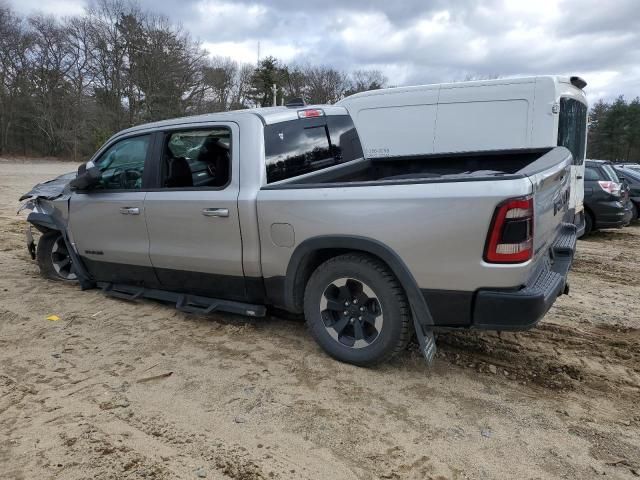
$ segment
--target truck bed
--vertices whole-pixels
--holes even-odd
[[[499,177],[528,174],[542,165],[534,165],[540,162],[545,163],[545,155],[553,149],[528,149],[524,150],[507,150],[503,151],[437,154],[403,157],[391,157],[363,159],[294,178],[273,184],[273,188],[288,185],[298,188],[302,185],[317,186],[324,184],[341,183],[339,184],[382,182],[408,182],[413,183],[425,181],[458,181],[488,179],[495,180]]]
[[[483,289],[504,289],[516,291],[529,283],[540,265],[548,258],[553,245],[561,237],[569,187],[569,169],[572,154],[565,148],[557,147],[553,149],[428,156],[406,158],[362,159],[264,186],[258,194],[258,218],[261,235],[261,261],[265,279],[284,278],[291,253],[289,248],[314,238],[352,237],[362,239],[374,239],[394,251],[405,265],[410,265],[412,275],[425,296],[439,295],[448,310],[455,305],[468,312],[476,291]],[[534,197],[534,257],[527,262],[498,265],[485,262],[483,257],[487,236],[496,207],[507,198]],[[460,314],[454,323],[464,324],[470,317]],[[282,238],[282,231],[288,232],[287,239]]]

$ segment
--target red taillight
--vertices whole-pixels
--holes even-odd
[[[298,113],[298,117],[302,119],[303,118],[308,118],[319,117],[324,115],[324,111],[321,109],[306,109],[304,110],[299,110]]]
[[[492,263],[514,263],[525,262],[533,257],[533,228],[534,210],[532,196],[507,200],[498,206],[495,211],[489,232],[485,253],[485,261]]]
[[[616,182],[610,181],[598,181],[599,186],[606,192],[614,196],[620,196],[621,192],[621,184]]]

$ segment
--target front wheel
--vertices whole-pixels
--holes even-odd
[[[57,231],[50,231],[41,236],[37,246],[36,257],[41,273],[45,278],[62,281],[76,281],[77,277],[73,267],[73,263],[62,234]]]
[[[364,254],[345,254],[331,259],[319,266],[307,283],[304,298],[304,312],[308,327],[313,337],[328,354],[337,360],[361,366],[371,366],[388,360],[405,348],[410,338],[411,315],[406,296],[399,282],[384,264],[375,258]]]

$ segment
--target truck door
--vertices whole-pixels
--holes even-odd
[[[239,190],[239,140],[237,124],[227,123],[162,131],[162,141],[155,160],[157,175],[157,188],[147,194],[145,201],[145,212],[150,241],[150,258],[161,285],[165,289],[234,300],[242,300],[246,298],[242,261],[242,250],[237,203]]]
[[[149,256],[149,241],[145,220],[144,201],[146,193],[144,189],[148,174],[152,135],[146,134],[121,139],[111,144],[94,162],[102,172],[99,183],[84,192],[75,192],[71,195],[69,215],[69,229],[71,239],[88,270],[96,280],[106,282],[148,285],[156,283]]]

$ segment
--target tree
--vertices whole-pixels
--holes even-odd
[[[115,132],[131,124],[132,119],[123,101],[132,92],[132,86],[128,84],[127,48],[125,35],[126,31],[119,22],[127,17],[130,23],[132,17],[138,17],[140,14],[138,10],[120,0],[98,0],[86,11],[90,27],[88,38],[89,51],[91,55],[88,64],[88,71],[92,78],[94,96],[103,126],[108,131]]]
[[[210,97],[207,103],[208,111],[225,111],[229,109],[231,104],[239,72],[239,64],[228,57],[215,57],[207,62],[203,69],[203,81],[205,86],[210,93]]]
[[[587,151],[588,158],[599,159],[606,157],[606,149],[604,145],[605,141],[603,130],[603,125],[607,114],[609,110],[609,104],[600,99],[599,101],[594,104],[589,115],[589,127]]]
[[[345,74],[329,66],[308,66],[303,69],[303,73],[305,82],[305,99],[311,103],[334,103],[343,98],[345,93],[349,87],[348,79]]]
[[[238,70],[233,90],[232,100],[229,106],[230,110],[249,108],[250,104],[251,80],[254,74],[254,69],[253,65],[245,63],[240,66]]]
[[[23,20],[15,15],[8,7],[0,6],[0,154],[9,151],[27,153],[27,140],[30,120],[34,113],[31,101],[31,90],[29,53],[33,47],[34,41],[33,35],[29,32]]]
[[[387,85],[388,80],[380,70],[356,70],[349,76],[350,84],[345,94],[346,96],[365,91],[383,88]]]
[[[90,50],[89,38],[91,26],[86,17],[73,17],[68,19],[65,26],[66,30],[70,59],[67,74],[67,82],[69,83],[70,95],[68,99],[69,114],[73,120],[72,129],[65,138],[66,150],[71,154],[73,159],[77,160],[81,155],[87,155],[98,146],[93,140],[94,134],[99,128],[99,119],[96,113],[96,106],[95,99],[92,95],[92,77],[89,71],[89,64],[92,54]]]
[[[259,65],[254,71],[251,77],[250,86],[248,97],[254,104],[263,107],[271,106],[274,104],[273,87],[275,84],[277,90],[275,103],[279,105],[283,98],[283,87],[287,84],[288,70],[276,58],[269,56],[260,61]]]
[[[34,107],[33,120],[43,144],[42,148],[46,154],[59,155],[64,151],[65,143],[68,133],[73,127],[74,120],[71,110],[70,99],[72,95],[72,87],[68,80],[69,71],[72,67],[72,51],[69,43],[66,29],[57,23],[53,17],[36,16],[29,19],[29,23],[33,37],[33,42],[30,61],[31,65],[31,100]]]
[[[136,101],[137,111],[129,104],[129,110],[138,114],[132,117],[132,123],[165,119],[196,111],[203,98],[205,86],[202,78],[206,55],[198,43],[191,40],[190,36],[178,27],[173,27],[165,17],[157,16],[148,16],[143,18],[139,25],[135,24],[136,19],[132,18],[129,22],[131,29],[122,28],[129,50],[127,57],[129,68],[129,80],[132,90],[131,97]]]
[[[611,103],[600,100],[591,109],[590,116],[587,153],[590,158],[604,159],[625,162],[640,160],[640,97],[628,102],[621,96]]]

